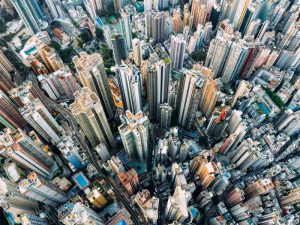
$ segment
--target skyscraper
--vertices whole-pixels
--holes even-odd
[[[2,75],[0,77],[0,90],[7,94],[8,94],[10,90],[17,87],[16,83],[15,83],[11,80],[11,76],[10,75],[6,69],[1,67],[1,63],[0,66],[0,71]],[[1,58],[1,54],[0,56]]]
[[[183,223],[187,218],[188,220],[189,212],[187,206],[186,193],[187,192],[180,187],[182,186],[176,186],[173,196],[169,196],[167,204],[165,210],[166,220],[169,221],[176,221],[180,223]]]
[[[126,172],[122,172],[118,174],[117,175],[127,193],[131,196],[136,192],[137,192],[139,184],[139,181],[137,172],[136,172],[133,167],[132,169]]]
[[[0,72],[4,74],[2,75],[5,76],[10,77],[10,72],[14,71],[13,70],[13,66],[12,65],[0,49]]]
[[[176,110],[178,118],[178,122],[179,124],[187,129],[190,129],[192,125],[198,108],[201,91],[202,84],[203,82],[203,78],[198,72],[189,70],[185,70],[184,73],[181,78],[179,86],[179,92],[177,98],[177,106]]]
[[[144,0],[144,11],[147,12],[151,11],[152,9],[152,0]]]
[[[201,0],[194,0],[192,4],[192,8],[191,12],[193,17],[194,26],[197,27],[199,23],[200,24],[204,25],[206,21],[207,11],[207,6],[204,4],[203,4]]]
[[[110,27],[106,25],[105,24],[102,28],[105,42],[110,49],[112,49],[112,33]]]
[[[260,150],[261,152],[261,148],[258,144],[260,143],[258,141],[258,143],[254,141],[250,138],[244,140],[237,148],[231,160],[231,163],[235,163],[238,168],[242,171],[245,171],[250,167],[256,162],[257,162],[261,155]]]
[[[210,162],[208,161],[206,156],[202,155],[199,155],[194,158],[193,158],[192,162],[190,166],[190,172],[194,179],[198,178],[200,181],[202,186],[205,188],[209,187],[212,182],[213,182],[215,178],[215,173],[216,175],[219,171],[218,167],[217,166],[214,162]]]
[[[215,73],[216,78],[217,77],[222,73],[225,62],[232,43],[231,38],[228,34],[223,34],[223,36],[218,36],[210,42],[209,51],[208,49],[207,57],[205,62],[205,66],[206,66],[213,69]]]
[[[52,157],[51,157],[39,146],[29,137],[19,129],[15,131],[11,131],[10,129],[5,129],[3,133],[0,136],[0,154],[5,156],[14,160],[21,165],[27,168],[36,172],[41,175],[46,177],[51,175],[51,168],[55,162]]]
[[[145,34],[147,38],[150,38],[152,35],[152,13],[148,12],[145,12]]]
[[[42,89],[46,91],[48,95],[51,99],[56,100],[61,97],[74,98],[74,93],[80,89],[80,87],[76,79],[73,75],[68,67],[65,67],[60,69],[55,72],[48,75],[49,74],[40,75],[37,77],[39,81],[41,84]]]
[[[235,107],[234,106],[236,102],[239,97],[248,95],[249,91],[250,93],[251,87],[252,86],[248,81],[242,80],[239,84],[237,89],[233,97],[231,107]]]
[[[53,143],[57,143],[60,141],[62,133],[64,132],[63,128],[59,125],[55,119],[47,109],[38,98],[37,98],[32,101],[33,102],[27,103],[22,109],[21,107],[20,111],[26,121],[42,136],[45,140]]]
[[[244,191],[246,199],[249,199],[254,198],[267,192],[275,187],[272,181],[271,180],[266,178],[267,179],[259,179],[253,183],[252,183],[245,188]]]
[[[118,77],[122,98],[123,102],[125,105],[126,109],[133,113],[138,113],[136,112],[142,111],[142,102],[141,93],[142,95],[141,86],[141,76],[138,70],[138,69],[133,66],[128,66],[124,64],[118,67]]]
[[[165,104],[160,104],[160,109],[159,107],[160,115],[160,127],[165,129],[169,129],[170,127],[172,113],[173,109],[172,108],[168,103],[163,103]]]
[[[147,116],[144,116],[142,112],[139,112],[133,115],[130,111],[126,111],[126,115],[122,115],[120,118],[123,124],[118,127],[123,144],[128,156],[132,159],[137,158],[141,161],[144,161],[148,155],[148,151],[149,121]]]
[[[60,204],[65,202],[68,201],[68,197],[66,193],[65,193],[53,184],[49,182],[45,179],[34,172],[33,172],[28,175],[27,179],[25,179],[19,182],[19,189],[21,193],[22,194],[26,196],[34,199],[47,205],[51,206],[56,207]]]
[[[176,9],[178,10],[174,10],[173,15],[173,28],[175,33],[177,33],[182,32],[183,28],[183,22],[181,18],[181,16],[180,9]]]
[[[184,7],[184,14],[183,18],[184,26],[189,26],[190,24],[190,18],[191,14],[189,10],[189,4],[185,4]]]
[[[115,34],[117,35],[113,35],[111,40],[112,42],[112,46],[114,59],[116,64],[119,65],[121,65],[121,60],[126,60],[128,57],[128,48],[126,42],[123,37],[119,34]]]
[[[228,110],[229,109],[223,108],[224,109],[216,108],[213,113],[211,117],[208,125],[206,129],[206,133],[211,140],[217,141],[222,139],[223,137],[224,139],[226,129],[228,125],[228,123],[229,117],[227,116]]]
[[[16,190],[15,185],[8,180],[4,178],[0,177],[0,207],[2,207],[5,211],[16,215],[20,215],[26,213],[30,213],[34,214],[36,209],[39,207],[38,203],[36,200],[25,197],[27,196],[23,196]]]
[[[20,219],[21,219],[22,224],[25,225],[49,225],[49,224],[46,219],[39,216],[37,216],[33,214],[23,214]]]
[[[73,60],[77,73],[77,77],[78,77],[83,86],[89,88],[92,92],[96,93],[100,100],[104,108],[107,118],[109,119],[113,118],[115,108],[113,99],[110,87],[109,87],[107,75],[105,69],[101,55],[96,53],[89,55],[85,52],[81,52],[79,55],[74,57]]]
[[[217,26],[220,19],[220,15],[224,13],[226,13],[222,9],[222,8],[221,4],[214,4],[212,8],[212,9],[209,20],[212,24],[213,29],[215,29]]]
[[[200,110],[203,112],[206,117],[209,117],[215,107],[217,101],[220,94],[220,81],[212,79],[211,77],[206,77],[202,86],[201,92],[201,96],[199,106]]]
[[[30,0],[12,0],[12,3],[21,18],[26,26],[30,31],[33,34],[40,32],[41,30],[46,28],[47,27],[47,23],[42,19],[44,19],[40,7],[37,3],[37,2]]]
[[[232,11],[233,19],[233,24],[236,29],[240,29],[241,26],[245,16],[250,0],[244,0],[240,1],[235,1],[236,7],[236,11]]]
[[[61,222],[66,225],[88,224],[100,225],[104,225],[102,219],[100,219],[99,215],[94,211],[80,202],[76,202],[78,203],[67,203],[62,206],[58,209],[58,215],[60,222]]]
[[[233,42],[230,49],[229,53],[227,57],[227,60],[224,67],[222,75],[222,83],[227,84],[234,79],[238,75],[247,56],[248,48],[245,44],[244,42],[240,41],[238,42]]]
[[[279,45],[279,48],[282,49],[290,51],[296,51],[299,46],[300,42],[300,22],[298,21],[294,22],[293,22],[282,39]]]
[[[64,67],[64,63],[63,62],[54,48],[51,47],[42,41],[39,40],[37,43],[36,47],[40,57],[41,57],[42,61],[47,68],[50,74]]]
[[[171,69],[171,63],[169,58],[164,59],[166,60],[161,60],[156,64],[152,66],[148,67],[147,88],[148,107],[149,109],[149,117],[152,119],[158,119],[159,117],[159,108],[160,104],[165,103],[168,101],[168,93],[169,81]]]
[[[261,20],[260,19],[256,19],[256,20],[251,21],[248,27],[245,35],[248,36],[252,36],[250,35],[256,36],[258,29],[261,23]]]
[[[60,7],[59,3],[57,2],[55,1],[57,0],[45,0],[45,2],[50,11],[52,18],[58,18],[60,17],[60,13],[59,15],[60,11],[55,7]]]
[[[242,113],[241,111],[233,110],[231,113],[227,128],[226,128],[229,135],[230,135],[236,132],[240,125],[242,121]]]
[[[122,11],[121,16],[120,24],[123,35],[124,39],[125,37],[127,48],[128,46],[128,50],[131,50],[132,48],[132,36],[131,25],[130,14],[128,14]]]
[[[164,41],[165,39],[165,16],[163,12],[158,12],[152,16],[152,38],[153,38],[155,42],[160,43]]]
[[[62,140],[62,141],[57,144],[57,147],[64,157],[68,160],[70,168],[74,171],[75,170],[84,168],[85,163],[86,165],[85,161],[87,157],[83,152],[84,152],[77,140],[76,137],[65,136]]]
[[[79,91],[75,93],[75,102],[70,105],[70,109],[82,130],[92,146],[95,147],[100,143],[105,143],[108,147],[115,148],[115,142],[108,122],[106,117],[101,103],[99,99],[95,93],[88,89],[89,88],[84,87]]]
[[[133,60],[136,65],[139,66],[141,65],[141,50],[140,41],[136,38],[132,40],[133,56]]]
[[[35,100],[36,98],[39,99],[42,104],[50,111],[51,111],[47,100],[46,102],[45,96],[43,92],[39,90],[39,87],[37,83],[33,83],[32,81],[28,80],[27,80],[17,87],[10,90],[9,93],[10,97],[19,107],[23,107],[24,105],[29,104]]]
[[[0,123],[6,127],[8,127],[12,129],[21,128],[23,129],[26,125],[26,121],[23,118],[19,111],[17,106],[4,92],[0,90]]]
[[[170,56],[172,64],[172,68],[174,69],[178,69],[179,70],[183,68],[183,64],[185,56],[186,40],[185,42],[183,35],[181,34],[176,35],[178,36],[172,36],[171,39],[171,51]]]
[[[284,196],[282,196],[282,198],[280,200],[281,205],[286,206],[291,206],[297,203],[299,203],[300,199],[298,198],[300,197],[299,192],[299,187],[297,188],[295,188],[291,190]]]
[[[102,3],[102,1],[100,0],[84,0],[84,4],[86,9],[93,21],[95,21],[97,16],[97,12],[101,10],[103,8]]]

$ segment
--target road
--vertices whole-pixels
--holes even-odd
[[[108,184],[110,185],[116,196],[123,204],[127,210],[131,215],[131,217],[135,225],[141,225],[141,220],[138,214],[126,196],[120,191],[118,187],[113,180],[114,179],[108,179],[106,175],[103,173],[101,168],[97,162],[95,152],[90,149],[83,136],[79,131],[80,130],[78,126],[77,122],[70,111],[50,99],[46,96],[44,95],[43,91],[39,88],[36,76],[31,74],[28,77],[33,83],[39,92],[45,97],[44,99],[47,103],[50,108],[52,108],[60,113],[69,123],[82,149],[86,149],[90,160],[99,173]]]

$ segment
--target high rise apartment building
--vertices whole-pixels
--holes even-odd
[[[207,6],[203,1],[199,0],[194,0],[192,4],[191,14],[192,12],[194,26],[197,27],[199,23],[200,24],[204,25],[205,24],[208,11]]]
[[[221,85],[219,80],[212,79],[211,77],[207,76],[204,80],[201,91],[200,98],[199,107],[206,117],[209,117],[213,111],[217,102],[218,99],[221,92],[220,91]]]
[[[52,100],[56,100],[60,98],[74,98],[74,93],[80,89],[80,85],[78,83],[76,79],[71,72],[68,67],[65,67],[60,69],[55,72],[48,75],[47,74],[41,75],[37,77],[40,83],[41,83],[41,87],[46,91],[48,95]]]
[[[4,92],[0,90],[0,123],[6,127],[8,127],[11,129],[22,128],[22,129],[26,126],[26,122],[20,113],[18,109],[18,107]]]
[[[67,203],[61,206],[58,210],[58,215],[59,221],[66,225],[88,224],[99,225],[104,225],[103,221],[96,212],[91,209],[80,202],[76,202],[78,203]]]
[[[178,69],[179,70],[183,68],[184,59],[185,57],[186,45],[186,41],[184,40],[184,36],[181,34],[176,35],[178,36],[172,36],[171,39],[171,49],[170,56],[172,64],[172,68],[174,69]]]
[[[103,143],[109,147],[114,148],[115,146],[115,142],[108,122],[102,105],[97,95],[86,87],[84,87],[79,91],[75,93],[75,102],[70,105],[70,109],[73,115],[74,116],[83,132],[92,146],[95,147],[100,143]]]
[[[205,66],[213,69],[215,73],[215,76],[218,77],[222,74],[223,69],[226,59],[227,56],[231,47],[232,42],[231,37],[229,34],[224,34],[222,37],[218,36],[210,42],[209,51],[208,49],[207,57],[205,62]]]
[[[42,61],[46,67],[50,74],[64,67],[64,63],[63,62],[54,48],[51,47],[45,43],[39,40],[37,44],[37,49],[38,53],[41,58]]]
[[[47,141],[50,142],[55,143],[57,144],[61,139],[61,137],[64,131],[62,127],[58,124],[56,120],[38,98],[37,98],[32,101],[33,102],[28,102],[24,107],[20,109],[20,111],[25,120]]]
[[[30,31],[33,34],[37,33],[46,28],[47,24],[44,20],[43,22],[44,16],[41,10],[39,5],[36,1],[30,0],[13,0],[11,1],[14,7],[23,21],[25,25]]]
[[[121,60],[126,60],[128,57],[128,47],[126,41],[120,34],[115,34],[117,35],[112,35],[111,39],[113,54],[115,62],[117,65],[121,65]]]
[[[117,174],[120,181],[123,186],[128,194],[128,195],[132,196],[135,192],[137,192],[139,184],[139,181],[137,172],[132,168],[132,169],[124,173],[122,172],[118,174]]]
[[[0,72],[3,73],[3,77],[5,74],[5,76],[10,77],[10,72],[12,72],[14,70],[12,65],[4,54],[1,50],[0,48]]]
[[[141,97],[142,91],[142,83],[141,76],[139,71],[135,66],[131,65],[128,66],[124,64],[120,66],[119,65],[117,74],[119,82],[120,88],[123,104],[124,104],[126,109],[127,109],[133,113],[138,113],[136,112],[142,111],[142,95]]]
[[[123,144],[129,158],[134,159],[132,158],[137,158],[141,161],[145,160],[148,156],[148,146],[149,130],[148,132],[149,126],[149,121],[147,116],[144,116],[142,112],[137,112],[139,113],[134,114],[129,111],[126,111],[126,115],[120,117],[122,122],[122,125],[118,127],[118,129],[120,133]]]
[[[123,35],[124,39],[125,37],[127,48],[128,46],[128,50],[131,50],[132,48],[132,38],[131,23],[130,14],[128,14],[122,11],[121,16],[120,24]]]
[[[47,101],[45,96],[44,93],[39,90],[39,87],[37,83],[33,83],[32,81],[28,80],[27,80],[17,87],[10,90],[9,93],[10,97],[19,107],[23,107],[27,104],[29,104],[35,100],[36,98],[39,99],[42,104],[50,111],[50,108]]]
[[[47,6],[48,7],[52,18],[54,19],[62,17],[66,16],[65,15],[65,11],[64,13],[63,7],[61,2],[56,0],[45,0],[45,2]]]
[[[179,124],[187,129],[190,129],[194,121],[194,119],[196,115],[196,111],[198,110],[202,84],[204,80],[202,75],[196,71],[189,70],[185,70],[183,75],[181,78],[178,91],[179,90],[177,98],[177,109],[178,122]]]
[[[66,193],[65,193],[56,186],[53,184],[49,182],[44,178],[38,175],[34,172],[33,172],[28,175],[27,179],[25,179],[19,182],[19,189],[21,194],[25,196],[29,197],[47,205],[54,206],[52,207],[57,207],[58,205],[68,201],[68,197]]]
[[[93,21],[95,21],[97,17],[97,12],[98,12],[103,9],[102,1],[100,0],[85,0],[83,1],[86,9]]]
[[[173,112],[173,108],[167,103],[163,103],[165,104],[160,104],[159,108],[160,114],[160,119],[159,117],[160,123],[160,127],[165,129],[169,129],[170,128],[172,112]]]
[[[169,196],[167,204],[165,210],[166,220],[169,221],[178,221],[176,222],[182,223],[188,218],[189,214],[187,206],[186,193],[187,192],[180,187],[182,186],[177,186],[173,195],[174,196]]]
[[[51,177],[52,167],[55,162],[52,157],[51,157],[39,146],[28,136],[21,130],[19,129],[15,131],[11,131],[10,129],[6,129],[1,135],[0,146],[1,151],[0,152],[4,156],[14,160],[19,164],[31,170],[36,172],[41,175],[47,177]]]
[[[217,166],[214,162],[209,162],[206,155],[198,155],[193,159],[191,164],[190,167],[190,173],[193,177],[195,180],[196,178],[200,180],[202,186],[206,188],[210,186],[210,184],[214,181],[215,177],[215,176],[219,171],[218,167]]]
[[[115,108],[111,90],[109,86],[107,76],[101,55],[96,53],[89,55],[85,52],[81,52],[79,56],[75,56],[73,59],[74,64],[77,72],[77,76],[80,81],[84,87],[89,88],[92,92],[96,93],[101,102],[106,114],[107,118],[109,119],[113,118]]]
[[[163,12],[157,12],[156,14],[152,15],[152,38],[153,38],[155,42],[160,43],[164,41],[165,39],[165,16]]]
[[[0,177],[0,207],[2,207],[5,211],[15,215],[19,215],[27,213],[32,214],[34,214],[36,209],[39,207],[38,202],[35,200],[22,195],[16,190],[15,185],[8,180],[4,178]]]
[[[158,119],[159,117],[159,108],[160,104],[167,103],[168,99],[169,82],[171,69],[171,62],[169,58],[165,58],[167,59],[160,61],[154,65],[148,67],[147,86],[147,95],[148,101],[149,117],[152,119]]]

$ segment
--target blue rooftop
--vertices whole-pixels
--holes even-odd
[[[96,19],[97,24],[101,27],[105,26],[104,25],[102,21],[98,16]]]
[[[122,218],[120,221],[115,224],[117,225],[127,225],[127,224]]]
[[[89,184],[89,180],[81,173],[79,173],[75,175],[74,174],[73,178],[75,182],[76,182],[80,189],[85,189]]]

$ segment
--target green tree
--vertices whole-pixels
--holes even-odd
[[[137,33],[132,33],[132,39],[137,38]]]
[[[59,55],[64,63],[68,64],[72,63],[72,59],[74,55],[75,57],[76,53],[75,50],[73,48],[69,47],[69,48],[62,49],[59,51]]]
[[[17,57],[14,52],[8,49],[3,52],[4,54],[11,63],[13,64],[17,71],[23,72],[21,73],[24,74],[24,75],[29,73],[30,71],[30,69],[23,64]]]
[[[14,15],[10,13],[5,9],[3,9],[2,13],[3,11],[3,17],[4,21],[8,22],[13,20],[14,19]]]
[[[118,12],[116,12],[116,10],[113,1],[112,4],[111,2],[103,12],[102,14],[106,17],[114,16],[114,17],[118,18],[120,17],[120,13]]]
[[[96,28],[96,37],[99,41],[100,40],[104,38],[104,33],[102,29],[97,27]]]
[[[196,62],[205,61],[206,57],[206,55],[205,51],[201,50],[197,50],[197,51],[191,54],[191,56]]]
[[[10,33],[6,35],[3,37],[4,42],[5,41],[8,42],[12,41],[12,40],[15,35],[16,34]]]
[[[285,104],[284,103],[280,97],[275,93],[268,88],[262,87],[266,92],[267,94],[277,106],[281,109],[283,109]]]
[[[59,28],[60,26],[60,22],[56,21],[52,21],[52,23],[50,25],[51,28]]]
[[[103,58],[105,61],[108,60],[112,59],[113,54],[111,49],[106,46],[103,46],[101,49],[101,53]]]
[[[57,51],[59,52],[61,48],[60,44],[56,41],[52,40],[51,41],[50,43],[51,47],[52,47]]]
[[[7,31],[7,27],[6,23],[0,20],[0,33],[5,33]]]
[[[80,34],[79,37],[80,38],[82,42],[86,43],[92,40],[93,39],[92,36],[87,29],[83,29]]]

